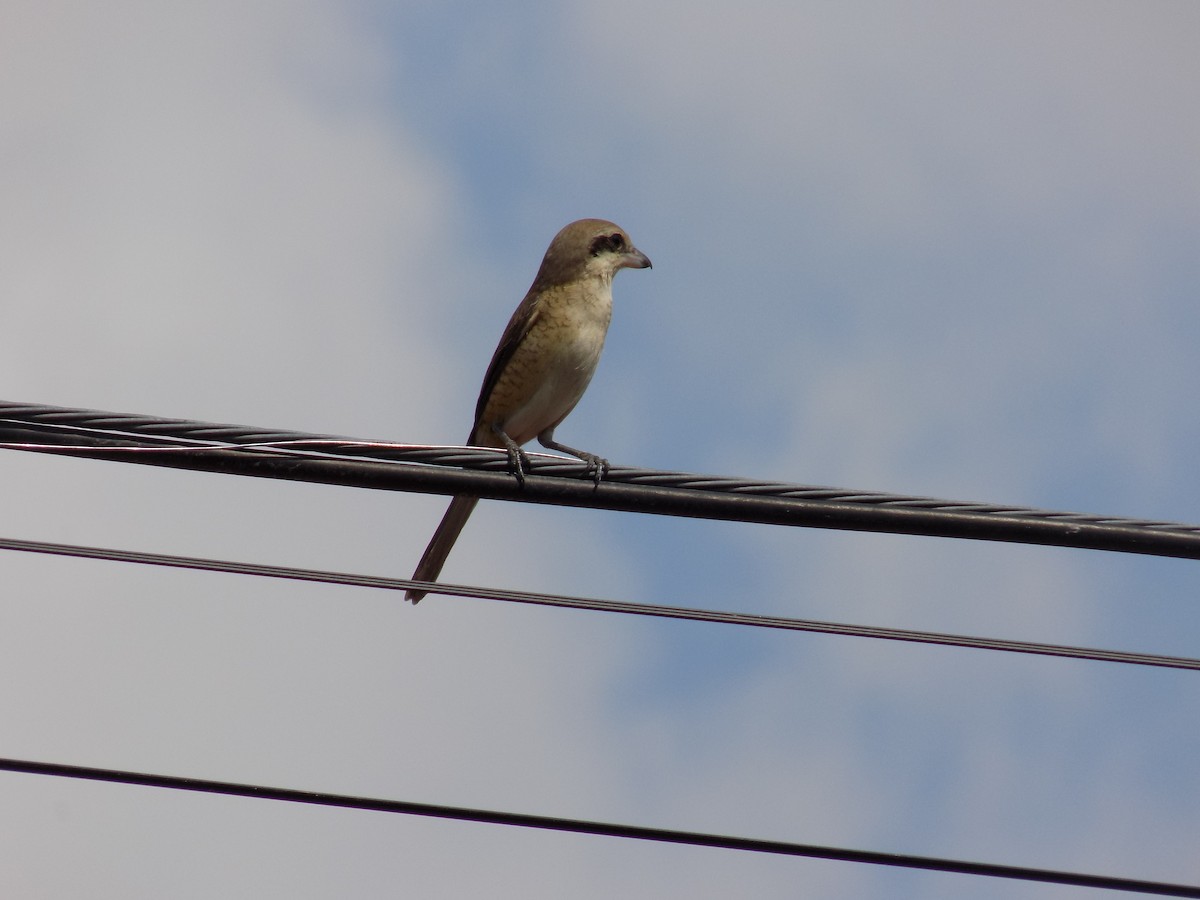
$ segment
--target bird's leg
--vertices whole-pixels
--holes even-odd
[[[524,486],[526,472],[531,470],[531,463],[526,453],[503,429],[499,424],[493,423],[490,428],[503,442],[508,454],[509,470],[516,478],[520,486]]]
[[[591,475],[597,486],[607,474],[609,469],[609,462],[605,459],[596,455],[567,446],[553,440],[554,426],[538,434],[538,441],[543,447],[576,457],[586,464],[586,474]]]

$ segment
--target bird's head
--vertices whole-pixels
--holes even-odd
[[[544,285],[559,284],[590,277],[610,282],[617,271],[623,268],[651,268],[651,262],[647,256],[636,248],[626,232],[614,223],[599,219],[583,219],[571,223],[560,230],[549,246],[535,282]]]

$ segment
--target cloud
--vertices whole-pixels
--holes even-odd
[[[574,214],[615,216],[655,260],[655,271],[621,276],[607,358],[563,438],[627,462],[1141,514],[1188,509],[1192,435],[1196,179],[1192,8],[918,4],[796,8],[657,5],[393,9],[314,3],[194,7],[9,5],[21,27],[0,30],[1,372],[9,398],[412,440],[459,440],[488,354],[554,230]],[[9,556],[0,646],[0,711],[10,755],[791,839],[1187,878],[1161,835],[1194,833],[1197,786],[1175,747],[1188,747],[1194,700],[1180,675],[1112,673],[1070,664],[828,638],[754,634],[432,598],[414,612],[389,595]],[[572,895],[794,896],[797,882],[821,896],[893,896],[905,876],[842,865],[754,859],[462,826],[11,778],[12,857],[0,866],[0,893],[155,895],[372,893]],[[450,563],[453,580],[1067,642],[1186,646],[1191,570],[1061,551],[695,523],[485,503]],[[0,531],[18,536],[406,575],[444,501],[10,455],[4,457]],[[963,881],[925,876],[921,896],[963,896]]]
[[[412,321],[425,317],[437,264],[453,224],[453,181],[428,150],[389,122],[380,83],[388,76],[387,50],[349,17],[320,5],[245,8],[215,4],[183,11],[125,8],[125,16],[81,6],[69,17],[30,8],[23,27],[7,36],[3,127],[13,150],[5,169],[3,242],[10,257],[8,351],[10,388],[46,400],[156,410],[185,404],[197,415],[295,417],[356,390],[383,401],[380,373],[394,373],[393,385],[413,379],[426,359],[419,340],[404,346],[396,310]],[[43,335],[38,354],[26,362],[30,334]],[[411,292],[396,296],[401,278]]]

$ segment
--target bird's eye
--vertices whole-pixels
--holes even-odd
[[[592,239],[589,248],[590,256],[596,256],[608,252],[624,252],[628,246],[627,240],[621,232],[598,235]]]

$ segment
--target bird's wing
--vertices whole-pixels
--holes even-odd
[[[468,442],[473,440],[492,392],[501,374],[516,350],[540,316],[542,305],[537,301],[541,293],[531,289],[513,314],[504,331],[486,372],[476,407],[475,421]]]

